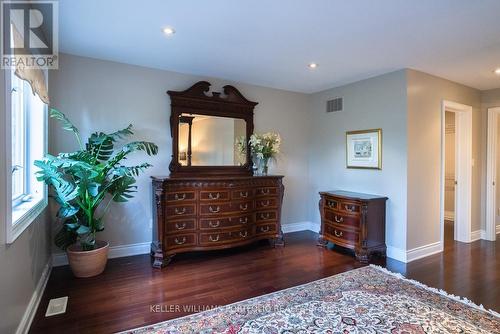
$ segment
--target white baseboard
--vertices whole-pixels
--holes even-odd
[[[409,250],[406,253],[407,262],[411,262],[415,260],[435,254],[443,251],[443,246],[441,242],[437,242],[422,246]]]
[[[486,231],[484,230],[478,230],[471,232],[470,241],[471,242],[473,242],[481,239],[485,239],[486,235]]]
[[[395,247],[391,246],[387,246],[387,257],[394,259],[401,262],[407,263],[429,256],[443,251],[443,246],[441,242],[436,242],[426,245],[422,246],[406,251],[400,248]]]
[[[387,257],[394,259],[401,262],[406,262],[406,251],[400,248],[395,247],[388,245],[387,244],[387,248],[386,253]]]
[[[315,223],[307,221],[305,222],[299,222],[295,223],[283,224],[282,227],[283,233],[288,233],[302,231],[312,231],[318,233],[320,229],[320,224]]]
[[[454,211],[445,211],[444,214],[444,218],[445,220],[454,221]]]
[[[52,267],[52,262],[50,258],[43,270],[40,278],[36,286],[29,303],[22,318],[20,323],[17,328],[16,334],[23,334],[28,333],[30,327],[39,305],[42,297],[49,278]]]
[[[139,243],[126,245],[114,246],[110,247],[109,250],[108,258],[115,258],[129,256],[137,255],[146,254],[150,253],[150,248],[151,244],[149,241],[144,243]],[[66,253],[53,253],[52,258],[53,266],[58,266],[67,265],[68,263],[67,257]]]

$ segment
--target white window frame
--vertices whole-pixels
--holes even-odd
[[[12,139],[11,135],[12,125],[11,120],[11,75],[15,75],[9,70],[3,70],[3,77],[5,88],[3,93],[5,98],[4,113],[5,120],[4,124],[5,128],[4,135],[4,152],[5,152],[3,169],[5,172],[3,176],[4,180],[4,204],[3,202],[6,236],[6,243],[11,244],[20,236],[43,211],[48,206],[48,193],[47,186],[43,184],[43,190],[42,199],[28,209],[14,222],[13,219],[12,180]],[[48,137],[48,110],[47,105],[44,105],[43,144],[43,156],[47,155]],[[34,168],[30,166],[29,170],[34,172]],[[47,71],[44,72],[47,76]]]

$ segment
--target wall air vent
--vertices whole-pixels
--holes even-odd
[[[326,109],[327,113],[332,112],[339,112],[343,110],[343,98],[339,97],[331,100],[327,101],[327,107]]]

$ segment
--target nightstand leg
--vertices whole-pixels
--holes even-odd
[[[328,242],[321,234],[318,238],[317,242],[317,246],[319,246],[325,248],[327,247],[328,243]]]

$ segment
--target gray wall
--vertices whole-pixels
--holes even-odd
[[[475,162],[472,173],[472,231],[479,230],[481,225],[481,187],[482,153],[481,138],[482,134],[480,104],[480,91],[440,78],[424,73],[407,69],[408,81],[407,85],[408,93],[408,214],[407,220],[408,230],[407,249],[411,249],[440,241],[440,189],[441,167],[441,143],[442,101],[447,100],[472,106],[473,110],[472,123],[472,158]]]
[[[406,86],[406,72],[402,70],[311,95],[311,115],[312,121],[309,142],[309,168],[310,190],[309,195],[310,215],[315,223],[320,221],[317,205],[319,198],[318,191],[324,190],[341,189],[383,195],[388,197],[386,238],[388,246],[404,250],[406,245],[406,217],[407,205],[406,201],[407,125],[406,111],[407,107]],[[346,138],[346,131],[367,129],[383,128],[382,149],[382,170],[347,169],[345,152]],[[337,113],[326,113],[326,101],[336,97],[344,97],[344,111]]]
[[[148,161],[155,166],[137,180],[139,188],[136,198],[125,204],[113,204],[106,220],[106,230],[98,236],[110,241],[111,246],[147,242],[151,241],[152,229],[150,184],[149,175],[169,175],[168,167],[171,157],[171,142],[169,122],[170,102],[166,90],[183,90],[200,80],[207,80],[213,84],[212,90],[219,91],[224,84],[234,84],[248,100],[259,102],[255,110],[255,132],[279,131],[283,140],[282,154],[277,164],[270,167],[270,173],[286,175],[284,182],[286,188],[283,209],[283,224],[292,223],[309,220],[307,205],[308,201],[307,162],[307,133],[309,128],[308,95],[230,82],[218,79],[206,78],[94,59],[62,54],[59,60],[59,70],[52,73],[49,88],[52,106],[65,113],[79,127],[83,137],[87,137],[92,131],[111,131],[124,127],[130,123],[134,124],[137,138],[152,141],[159,145],[159,156],[150,158],[138,153],[127,161],[131,164]],[[72,136],[67,132],[62,131],[55,122],[51,121],[49,151],[53,153],[76,150],[76,144]]]
[[[10,245],[6,245],[5,226],[4,203],[11,201],[5,199],[6,194],[3,190],[0,194],[0,247],[0,295],[0,333],[14,333],[24,314],[45,267],[50,259],[50,218],[46,216],[46,211],[40,216]],[[0,122],[0,133],[5,135],[5,118],[6,113],[5,106],[5,71],[2,69],[0,79],[0,99],[1,103]],[[3,169],[0,178],[0,189],[5,189],[5,179],[11,175]],[[0,161],[5,162],[5,150],[0,150]]]

